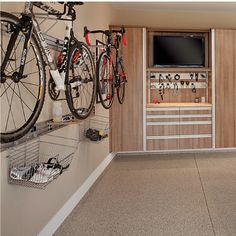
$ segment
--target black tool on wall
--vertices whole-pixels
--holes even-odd
[[[172,80],[171,74],[167,74],[169,75],[166,75],[166,78],[171,84]]]
[[[159,74],[159,83],[162,84],[160,83],[164,82],[164,78],[162,74]]]
[[[179,74],[175,74],[174,79],[178,81],[180,79],[180,75]]]
[[[194,83],[191,84],[192,90],[193,91],[191,92],[196,93],[196,87]]]
[[[190,79],[192,80],[194,76],[194,73],[190,73]]]
[[[162,84],[159,86],[159,93],[161,97],[161,100],[163,100],[163,96],[165,92],[164,83],[160,83]]]

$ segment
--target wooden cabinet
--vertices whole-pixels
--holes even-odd
[[[236,117],[236,91],[235,93],[236,85],[235,77],[236,75],[236,46],[235,48],[236,40],[236,30],[216,30],[215,37],[215,76],[216,80],[215,82],[216,88],[215,92],[216,102],[216,148],[221,148],[236,147],[236,137],[235,133],[236,131],[235,127]]]
[[[122,48],[122,51],[125,69],[126,69],[128,83],[126,84],[125,98],[124,104],[120,105],[115,94],[114,102],[110,111],[111,126],[110,141],[110,151],[136,151],[143,150],[143,28],[126,28],[127,42],[127,46]]]
[[[146,138],[147,150],[162,150],[185,149],[212,148],[212,110],[211,105],[205,105],[201,104],[201,106],[187,106],[161,107],[147,107],[146,118]]]

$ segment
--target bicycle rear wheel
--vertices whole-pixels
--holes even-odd
[[[77,42],[70,48],[69,58],[67,67],[66,78],[65,76],[66,91],[65,91],[67,102],[71,112],[76,118],[80,119],[84,119],[88,117],[92,111],[94,105],[96,93],[96,85],[95,68],[93,58],[91,53],[88,47],[82,42]]]
[[[100,56],[97,65],[97,74],[98,92],[99,98],[103,107],[106,109],[109,109],[112,105],[114,98],[114,84],[113,82],[114,72],[110,57],[108,56],[106,52],[103,52]]]
[[[0,12],[1,34],[1,72],[0,87],[1,125],[1,143],[15,141],[23,136],[33,127],[39,116],[42,109],[45,96],[45,70],[43,60],[40,49],[34,34],[32,34],[29,45],[24,71],[22,78],[19,78],[17,73],[19,70],[21,57],[23,49],[23,45],[25,40],[25,35],[20,28],[20,30],[15,42],[14,46],[4,71],[2,71],[2,63],[4,60],[6,54],[9,41],[12,35],[16,34],[17,26],[19,29],[19,19],[13,15],[5,12]]]

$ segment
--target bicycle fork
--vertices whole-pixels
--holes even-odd
[[[28,52],[28,46],[33,30],[32,22],[30,17],[26,15],[22,15],[22,17],[20,20],[20,24],[16,26],[13,30],[13,32],[8,43],[6,54],[2,63],[1,68],[1,75],[0,82],[3,83],[5,82],[7,78],[9,78],[13,80],[13,81],[17,83],[18,82],[23,78],[23,74],[26,60]],[[23,29],[22,30],[25,34],[25,39],[21,56],[19,69],[18,72],[16,71],[11,75],[5,75],[4,71],[7,65],[7,62],[12,59],[10,57],[14,48],[17,39],[19,35],[21,27]]]

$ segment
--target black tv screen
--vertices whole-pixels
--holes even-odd
[[[153,36],[153,62],[154,66],[183,67],[204,67],[205,61],[205,48],[204,37],[198,36],[165,36],[159,35],[161,36]]]

